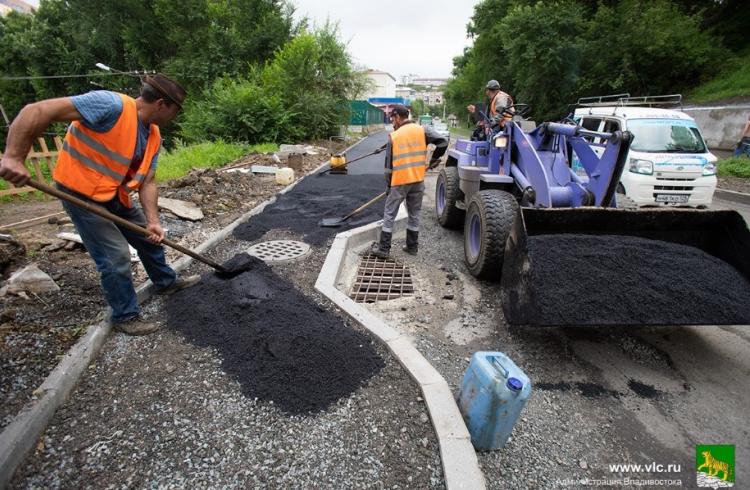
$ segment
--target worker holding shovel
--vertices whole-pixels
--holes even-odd
[[[391,120],[395,131],[390,134],[386,150],[385,175],[388,187],[382,228],[378,242],[373,245],[371,253],[381,259],[389,256],[394,223],[400,204],[405,200],[408,213],[406,244],[402,249],[409,254],[416,254],[418,250],[418,237],[421,205],[425,187],[424,179],[427,168],[427,144],[434,144],[435,148],[430,161],[429,168],[437,167],[450,142],[428,126],[420,126],[409,119],[409,111],[404,105],[395,105],[391,111]]]
[[[58,190],[98,206],[131,223],[145,228],[151,234],[145,237],[88,210],[63,201],[64,208],[73,222],[87,250],[96,263],[106,299],[112,309],[112,320],[117,330],[132,335],[146,335],[156,330],[158,325],[141,319],[131,272],[128,243],[136,249],[147,273],[159,292],[169,293],[196,283],[201,277],[178,278],[174,270],[167,264],[161,243],[165,236],[158,214],[158,190],[154,176],[161,140],[159,127],[167,124],[176,117],[186,96],[185,89],[162,74],[144,77],[140,95],[137,99],[116,92],[99,91],[77,96],[45,100],[25,106],[10,127],[6,147],[0,166],[0,177],[20,187],[30,181],[30,175],[24,164],[33,140],[53,122],[71,122],[52,176]],[[138,191],[142,209],[134,206],[129,196],[131,191]]]

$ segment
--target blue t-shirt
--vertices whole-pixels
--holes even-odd
[[[71,97],[73,104],[82,117],[81,123],[88,128],[96,132],[107,132],[114,126],[122,112],[122,101],[119,95],[112,91],[94,91],[81,95]],[[150,129],[138,119],[138,128],[136,146],[133,160],[141,161],[146,147]],[[159,153],[158,149],[152,160],[150,170],[155,171]]]

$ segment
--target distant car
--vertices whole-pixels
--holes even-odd
[[[432,125],[433,129],[441,135],[447,138],[450,138],[450,132],[446,123],[433,123]]]

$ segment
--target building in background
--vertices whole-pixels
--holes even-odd
[[[34,7],[30,4],[22,0],[0,0],[0,16],[4,16],[8,14],[13,10],[14,10],[20,13],[31,13],[34,11]]]
[[[449,78],[412,78],[410,84],[413,85],[419,85],[428,87],[432,88],[436,88],[444,86],[448,82]]]
[[[416,92],[416,90],[408,86],[397,86],[395,92],[395,96],[410,100],[414,100]]]
[[[364,72],[370,83],[364,94],[364,98],[368,99],[381,97],[390,98],[396,97],[396,79],[389,73],[382,71],[369,69]]]
[[[431,90],[429,91],[416,91],[413,98],[419,99],[423,101],[425,105],[439,105],[443,103],[443,95],[442,91]]]

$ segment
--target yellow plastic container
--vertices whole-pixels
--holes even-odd
[[[287,185],[291,184],[294,180],[294,173],[293,169],[286,167],[276,170],[275,177],[277,184],[283,185]]]

